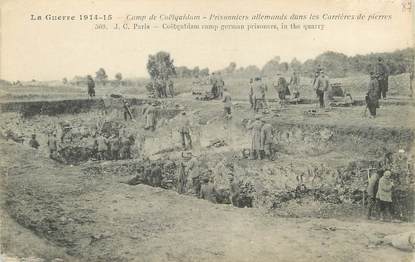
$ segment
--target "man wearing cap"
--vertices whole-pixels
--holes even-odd
[[[392,199],[392,195],[393,185],[394,185],[391,178],[391,173],[388,169],[379,180],[378,192],[377,193],[376,197],[379,201],[381,216],[381,220],[383,221],[387,212],[388,211],[391,217],[393,216]]]
[[[261,158],[265,157],[266,158],[270,160],[272,159],[272,154],[273,132],[271,124],[267,123],[264,118],[263,120],[262,118],[263,127],[262,125],[261,132],[261,144],[262,148],[261,153]],[[263,157],[262,155],[262,151],[264,155]]]
[[[325,76],[324,71],[321,70],[319,76],[316,81],[315,90],[316,88],[316,93],[319,99],[320,108],[324,108],[325,106],[325,101],[326,93],[328,90],[329,86],[329,82],[328,77]]]
[[[251,159],[254,160],[260,157],[261,143],[261,137],[262,121],[260,120],[261,118],[260,116],[256,116],[255,121],[248,125],[248,129],[251,129],[252,140],[251,145]]]
[[[186,114],[186,112],[182,112],[181,127],[179,128],[179,132],[181,136],[181,140],[183,149],[186,149],[186,142],[187,140],[187,144],[191,150],[192,148],[192,141],[190,131],[190,121]]]
[[[375,68],[374,72],[377,76],[379,83],[379,87],[380,89],[378,94],[379,100],[382,96],[384,100],[385,98],[386,100],[386,96],[388,89],[388,84],[389,70],[387,66],[383,63],[383,60],[380,56],[378,59],[378,62],[375,66]]]
[[[36,135],[34,134],[32,134],[31,139],[29,142],[29,145],[33,148],[38,149],[40,145],[36,138]]]
[[[374,72],[370,72],[370,80],[368,86],[368,90],[367,94],[365,98],[370,114],[371,119],[372,118],[376,117],[376,108],[377,108],[379,104],[378,99],[379,101],[379,95],[378,97],[379,91],[379,84],[376,76]]]

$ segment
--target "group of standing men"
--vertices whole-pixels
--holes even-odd
[[[393,213],[392,197],[393,187],[394,185],[391,176],[391,171],[387,170],[383,172],[377,172],[370,176],[368,185],[367,189],[368,197],[368,211],[367,218],[372,220],[373,211],[378,204],[380,211],[380,220],[382,221],[386,219],[386,215],[388,212],[390,217],[393,217]]]
[[[251,148],[250,153],[250,159],[254,160],[258,159],[264,159],[273,160],[273,147],[272,149],[273,141],[273,129],[271,125],[265,121],[265,119],[257,115],[254,122],[248,124],[247,128],[251,130],[252,138]]]
[[[212,77],[210,79],[212,87],[211,89],[212,99],[219,99],[223,98],[224,93],[224,89],[225,83],[223,79],[222,78],[220,73],[214,74],[216,73],[212,73]]]
[[[134,143],[134,139],[132,136],[128,137],[124,134],[120,136],[106,136],[101,134],[94,137],[93,151],[93,155],[96,159],[101,160],[110,160],[131,159],[131,148]]]
[[[285,106],[287,96],[293,95],[295,99],[298,98],[300,94],[299,91],[300,81],[300,77],[296,71],[294,71],[291,77],[289,82],[279,73],[277,74],[277,78],[273,85],[274,88],[278,95],[281,106]],[[267,85],[263,83],[261,77],[257,77],[254,79],[250,78],[249,102],[250,100],[251,108],[257,113],[267,107],[266,97],[266,93],[268,89]],[[293,92],[290,91],[290,86],[293,90]]]
[[[153,89],[155,93],[153,94],[158,98],[165,98],[169,97],[169,96],[173,98],[175,96],[174,87],[174,83],[171,79],[167,79],[157,78],[153,80],[151,84]]]

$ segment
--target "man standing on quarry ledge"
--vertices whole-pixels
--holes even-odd
[[[379,84],[377,78],[377,77],[374,72],[370,72],[370,79],[368,87],[368,91],[366,96],[365,99],[370,113],[370,117],[372,118],[376,117],[376,110],[379,105],[379,95],[378,97],[379,91]]]
[[[90,74],[89,76],[88,74],[87,79],[87,84],[88,90],[88,94],[90,98],[95,97],[95,83]]]
[[[383,63],[383,59],[380,57],[378,58],[378,62],[375,66],[375,72],[374,72],[377,76],[379,84],[379,89],[378,96],[379,100],[382,96],[384,100],[385,98],[386,100],[386,96],[388,89],[388,84],[389,70],[387,66]]]

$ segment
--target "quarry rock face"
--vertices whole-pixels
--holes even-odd
[[[144,109],[149,102],[142,100],[129,100],[134,120],[124,121],[122,104],[116,99],[99,100],[11,103],[2,106],[2,110],[11,116],[18,113],[18,118],[11,117],[4,129],[3,135],[15,141],[26,136],[11,133],[17,126],[29,137],[31,133],[37,133],[43,152],[47,153],[46,142],[50,133],[57,132],[58,150],[50,158],[67,165],[81,165],[83,175],[93,178],[105,176],[123,177],[125,183],[132,185],[144,184],[174,191],[199,198],[198,185],[211,180],[215,191],[214,203],[231,204],[238,207],[256,207],[268,210],[291,210],[287,216],[296,216],[304,213],[297,207],[307,205],[313,208],[306,215],[329,217],[333,214],[333,207],[339,207],[367,204],[366,188],[368,176],[376,169],[387,168],[392,171],[396,187],[394,198],[402,204],[395,214],[403,220],[413,220],[414,201],[412,156],[407,154],[413,145],[414,134],[411,128],[375,127],[345,125],[341,126],[330,124],[325,121],[312,123],[288,121],[272,115],[267,116],[267,121],[273,126],[273,160],[249,160],[244,152],[250,148],[250,131],[246,128],[249,121],[246,117],[231,121],[224,119],[218,109],[214,111],[196,110],[188,114],[192,124],[193,149],[187,156],[180,145],[180,113],[188,107],[172,101],[158,103],[156,107],[156,131],[144,130],[145,122]],[[126,159],[105,159],[105,163],[97,157],[96,139],[100,136],[110,139],[131,139],[131,155]],[[151,172],[156,166],[161,172],[160,182],[154,182]]]

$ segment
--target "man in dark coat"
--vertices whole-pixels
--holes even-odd
[[[376,76],[374,72],[371,72],[370,75],[371,78],[368,85],[368,91],[365,99],[370,113],[370,117],[374,118],[375,116],[376,118],[376,108],[377,108],[379,104],[378,100],[379,98],[378,93],[379,95],[379,84]]]
[[[318,95],[320,106],[320,108],[324,108],[325,106],[325,100],[324,102],[325,97],[325,93],[328,91],[329,87],[329,81],[327,77],[325,75],[323,71],[320,71],[320,72],[319,76],[315,82],[315,86],[317,97]]]
[[[375,66],[375,72],[374,72],[377,76],[379,83],[379,87],[380,89],[378,94],[379,100],[382,96],[384,100],[385,98],[386,100],[386,96],[388,89],[388,84],[389,70],[387,66],[383,63],[383,59],[379,57],[378,59],[378,63]]]
[[[256,116],[255,121],[254,121],[247,126],[247,128],[251,130],[252,137],[251,148],[251,152],[250,150],[251,156],[249,157],[253,160],[257,159],[259,157],[261,158],[260,150],[262,149],[261,142],[261,135],[262,123],[261,118],[260,116]]]
[[[274,88],[275,88],[278,94],[279,100],[280,98],[280,103],[282,106],[285,105],[285,99],[287,95],[290,95],[290,90],[289,92],[288,84],[285,78],[279,74],[277,74],[278,79],[276,84],[274,84]]]
[[[89,97],[91,97],[91,98],[95,96],[95,83],[91,76],[89,74],[87,77],[87,81],[88,93]]]
[[[123,103],[124,115],[124,119],[126,122],[129,116],[130,120],[132,120],[133,119],[132,114],[130,109],[129,104],[126,99],[123,99],[122,101]]]
[[[180,127],[178,131],[180,132],[182,146],[185,151],[186,147],[186,143],[188,147],[190,149],[192,149],[192,145],[191,130],[191,126],[190,119],[187,117],[186,112],[182,112],[182,115],[180,120],[179,118]]]

